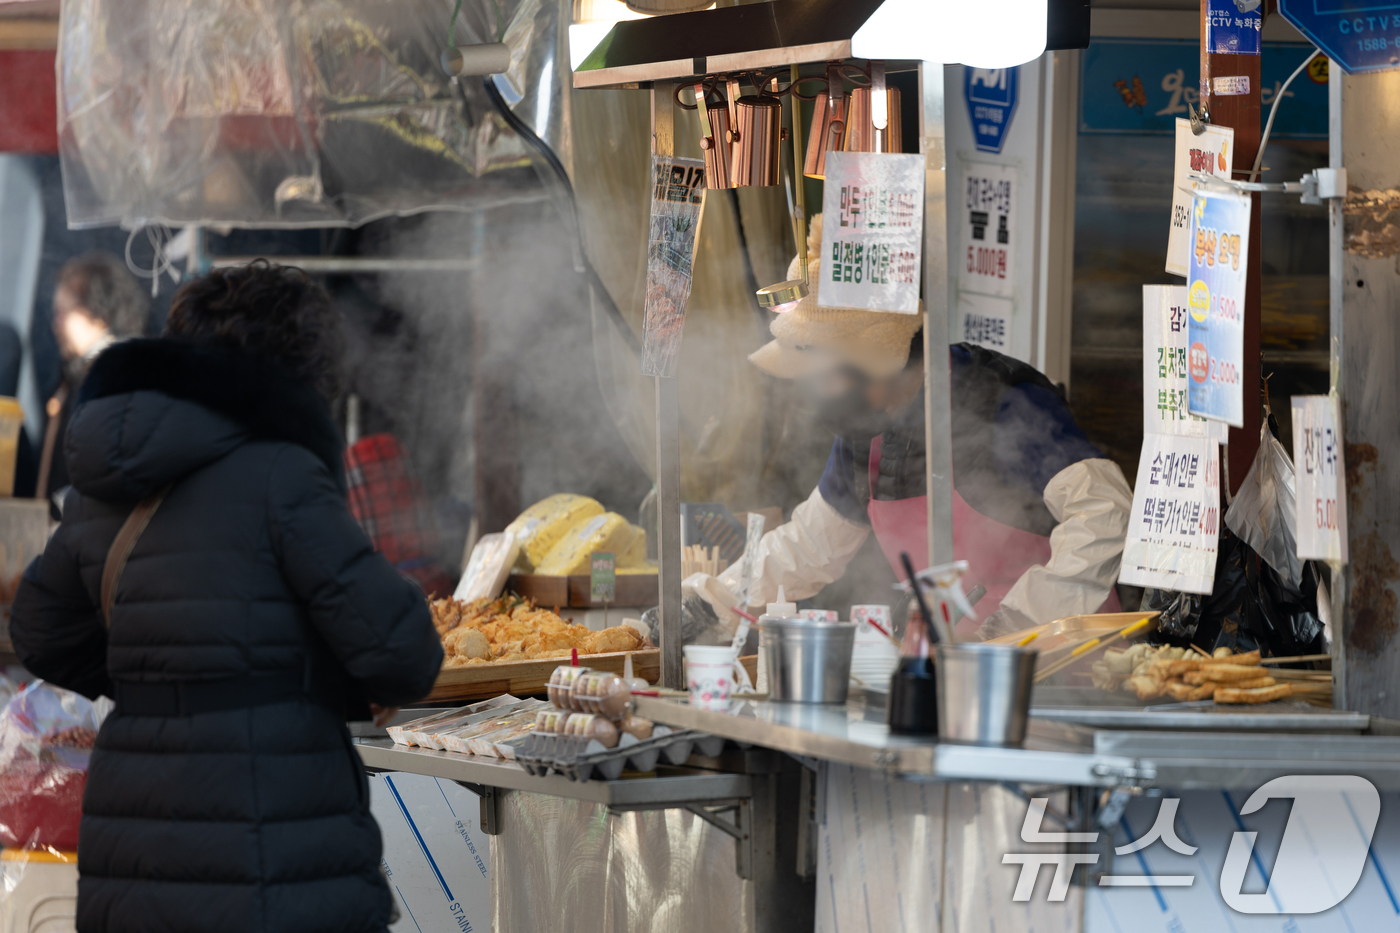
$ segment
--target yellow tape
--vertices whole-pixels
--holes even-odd
[[[76,851],[63,851],[50,848],[46,849],[21,849],[5,848],[0,850],[0,861],[48,863],[76,863],[77,855]]]
[[[1070,657],[1077,657],[1099,645],[1101,642],[1101,638],[1095,638],[1076,648],[1071,652]]]
[[[1037,631],[1030,634],[1017,642],[1017,646],[1026,646],[1039,637],[1040,633]]]

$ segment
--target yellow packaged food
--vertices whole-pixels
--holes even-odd
[[[590,573],[590,557],[593,552],[602,551],[617,554],[624,553],[633,540],[633,527],[620,515],[610,512],[595,516],[565,534],[536,567],[536,572],[548,575],[581,575]]]
[[[575,494],[561,493],[546,498],[526,509],[504,530],[513,535],[520,546],[520,551],[515,568],[524,572],[533,572],[543,561],[552,548],[569,532],[604,512],[602,505],[590,497]]]
[[[617,554],[617,570],[646,567],[647,559],[647,537],[645,529],[636,525],[631,525],[632,537],[631,541],[624,551]]]

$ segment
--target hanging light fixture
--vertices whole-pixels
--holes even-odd
[[[960,0],[886,0],[851,37],[852,55],[857,58],[918,60],[991,69],[1013,67],[1036,59],[1045,51],[1048,19],[1048,0],[982,0],[976,4]]]
[[[826,89],[816,95],[803,173],[809,177],[824,179],[827,152],[841,150],[845,129],[847,100],[839,63],[828,63],[827,68]]]
[[[884,62],[871,62],[870,69],[871,86],[857,87],[852,93],[847,112],[846,128],[842,146],[843,151],[868,152],[902,152],[901,101],[899,89],[886,85]]]

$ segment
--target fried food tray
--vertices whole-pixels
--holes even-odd
[[[480,699],[487,699],[503,694],[522,696],[544,693],[549,677],[558,666],[570,663],[569,657],[487,663],[442,669],[432,691],[422,702],[453,701],[467,702]],[[632,656],[634,675],[654,684],[660,677],[659,649],[652,648],[634,651],[579,656],[579,665],[596,670],[622,674],[627,656]]]

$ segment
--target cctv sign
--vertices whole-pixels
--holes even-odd
[[[1016,109],[1019,79],[1019,67],[992,69],[964,67],[964,92],[976,146],[979,151],[1001,153]]]

